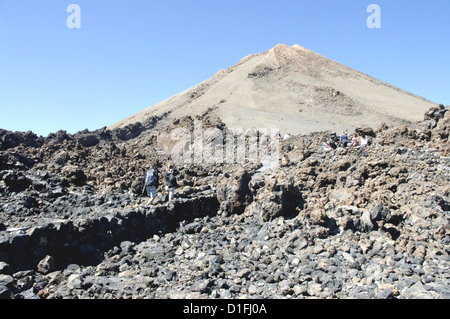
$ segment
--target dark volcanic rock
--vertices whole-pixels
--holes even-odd
[[[249,183],[252,176],[245,170],[240,170],[233,175],[229,177],[224,177],[224,180],[220,182],[222,185],[218,187],[217,192],[217,197],[219,201],[221,206],[221,210],[226,212],[230,214],[242,214],[247,206],[251,203],[252,199],[252,194],[249,188]]]
[[[91,134],[86,134],[88,135],[83,136],[78,139],[78,141],[82,146],[87,147],[91,147],[96,145],[99,143],[99,139],[95,135]]]
[[[275,168],[262,163],[229,164],[215,163],[177,165],[179,185],[174,201],[169,203],[162,184],[158,189],[158,197],[151,208],[146,206],[147,199],[142,194],[144,173],[151,162],[160,168],[160,178],[171,158],[157,143],[157,118],[119,130],[82,131],[74,135],[61,131],[43,138],[27,133],[0,132],[0,298],[84,298],[88,299],[151,298],[371,298],[383,299],[449,298],[450,163],[448,155],[449,108],[439,107],[428,112],[423,122],[397,127],[384,126],[375,132],[368,127],[359,131],[372,137],[368,148],[340,148],[328,153],[322,152],[321,141],[336,136],[326,131],[282,140],[280,166]],[[189,128],[193,118],[176,120],[176,128]],[[210,119],[205,115],[204,120],[213,127],[222,127],[219,121]]]

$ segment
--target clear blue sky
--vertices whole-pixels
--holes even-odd
[[[163,0],[0,0],[0,128],[16,131],[32,131],[43,136],[61,129],[74,133],[85,129],[94,130],[117,122],[211,77],[219,70],[233,65],[246,55],[266,51],[279,43],[298,44],[332,59],[437,103],[450,104],[450,0],[309,0]],[[366,22],[370,14],[365,11],[372,2],[381,7],[381,29],[368,29]],[[81,10],[81,29],[68,29],[66,21],[71,14],[65,11],[70,4],[78,4]]]

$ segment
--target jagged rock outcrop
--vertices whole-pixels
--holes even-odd
[[[223,178],[225,180],[219,181],[219,185],[221,185],[217,187],[217,197],[220,203],[220,209],[228,214],[242,214],[247,206],[253,201],[253,196],[249,188],[249,184],[251,179],[251,175],[246,169],[241,169],[231,176]]]

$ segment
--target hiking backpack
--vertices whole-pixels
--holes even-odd
[[[156,186],[157,184],[158,179],[157,172],[155,169],[152,169],[148,171],[146,177],[146,186]]]
[[[168,179],[169,182],[171,186],[175,186],[176,184],[176,179],[174,174],[173,172],[169,174]]]

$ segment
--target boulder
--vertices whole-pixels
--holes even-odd
[[[291,217],[296,215],[303,209],[304,201],[302,194],[297,187],[294,186],[293,180],[288,179],[285,175],[278,177],[272,177],[266,178],[263,188],[258,191],[258,194],[255,200],[255,204],[251,208],[259,211],[261,219],[267,222],[281,216],[286,217]]]
[[[87,178],[83,170],[83,169],[73,165],[68,165],[63,168],[61,172],[62,174],[70,185],[78,186],[82,186],[86,184]]]
[[[225,177],[219,182],[220,186],[217,187],[217,198],[220,204],[220,210],[227,213],[232,214],[242,214],[247,206],[252,202],[253,196],[250,190],[249,185],[251,179],[251,175],[245,170],[238,170],[234,175],[229,178]]]
[[[13,295],[12,291],[7,287],[5,286],[0,285],[0,299],[11,299]]]
[[[55,261],[53,257],[51,256],[47,256],[39,262],[37,266],[37,270],[41,273],[43,274],[47,274],[55,270]]]
[[[88,134],[78,138],[78,143],[83,146],[86,147],[92,147],[98,144],[99,142],[99,140],[97,136],[93,134]]]
[[[355,131],[359,136],[376,137],[376,135],[374,131],[371,127],[367,126],[363,126],[355,129]]]

